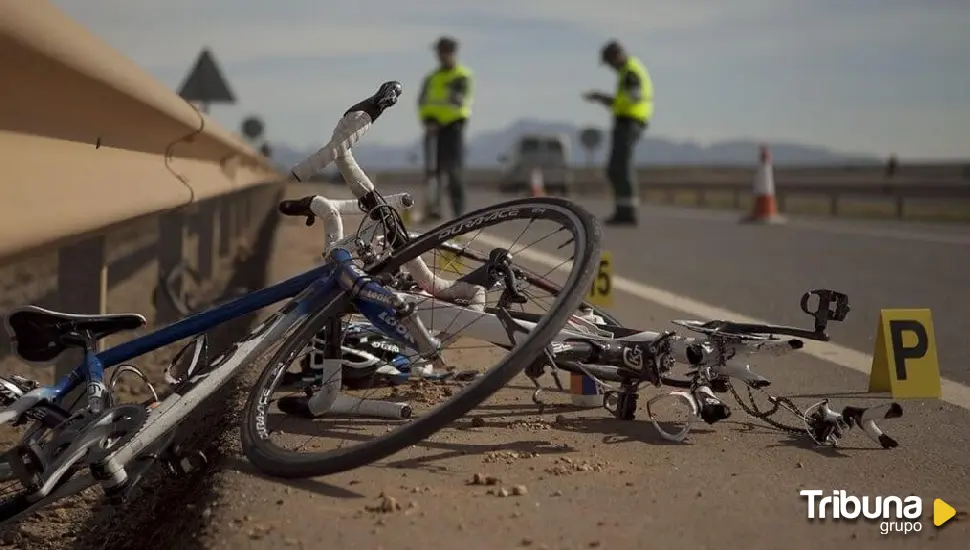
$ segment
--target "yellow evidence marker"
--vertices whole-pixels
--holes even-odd
[[[612,256],[609,251],[602,251],[595,279],[586,296],[586,301],[593,305],[606,308],[613,306],[613,271]]]
[[[890,392],[894,398],[940,398],[942,393],[936,344],[930,309],[881,309],[869,381],[869,392]]]
[[[433,250],[436,271],[458,275],[463,275],[461,269],[463,262],[457,253],[439,248]],[[456,238],[447,242],[458,247],[464,246],[460,239]]]

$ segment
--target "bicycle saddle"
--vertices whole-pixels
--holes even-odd
[[[5,319],[5,326],[11,340],[14,353],[23,361],[33,364],[48,364],[57,360],[61,353],[71,347],[84,347],[83,333],[88,333],[95,341],[119,332],[141,328],[146,324],[146,318],[138,314],[104,314],[90,315],[61,313],[34,306],[24,306],[12,310]]]

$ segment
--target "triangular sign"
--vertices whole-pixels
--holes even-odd
[[[178,95],[187,101],[199,102],[204,104],[215,103],[235,103],[235,99],[212,54],[208,49],[203,49],[198,58],[193,69],[180,86]]]

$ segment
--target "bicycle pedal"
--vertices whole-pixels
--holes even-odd
[[[205,469],[209,463],[205,454],[199,450],[192,450],[186,451],[179,448],[172,450],[162,459],[170,473],[176,476],[181,476],[196,472]]]
[[[110,489],[105,490],[105,498],[107,503],[111,506],[122,506],[128,504],[132,499],[136,488],[155,464],[155,456],[144,456],[132,462],[126,469],[127,479],[119,485]]]

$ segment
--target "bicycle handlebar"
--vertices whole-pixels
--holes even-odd
[[[344,238],[340,212],[371,212],[383,204],[408,208],[414,204],[409,194],[404,194],[382,197],[375,191],[374,185],[357,163],[351,151],[353,145],[360,140],[377,118],[388,108],[396,104],[403,92],[403,86],[398,81],[388,81],[381,85],[375,94],[349,108],[337,123],[329,143],[292,168],[289,181],[304,181],[334,162],[358,201],[333,201],[317,195],[296,200],[282,201],[279,205],[280,212],[286,215],[307,216],[307,226],[312,224],[315,217],[321,217],[325,223],[327,252]],[[471,306],[484,307],[484,292],[480,287],[460,281],[453,281],[434,274],[420,256],[405,264],[420,287],[439,299],[466,299]],[[388,237],[395,242],[406,242],[410,237],[397,217],[384,217],[382,221],[389,231]]]
[[[375,94],[350,107],[340,119],[334,129],[329,143],[293,167],[290,175],[295,181],[303,182],[333,162],[337,162],[338,168],[356,196],[360,198],[374,190],[373,184],[356,163],[351,153],[352,146],[361,139],[380,115],[388,108],[396,104],[403,91],[402,83],[395,81],[388,81],[381,85]]]

